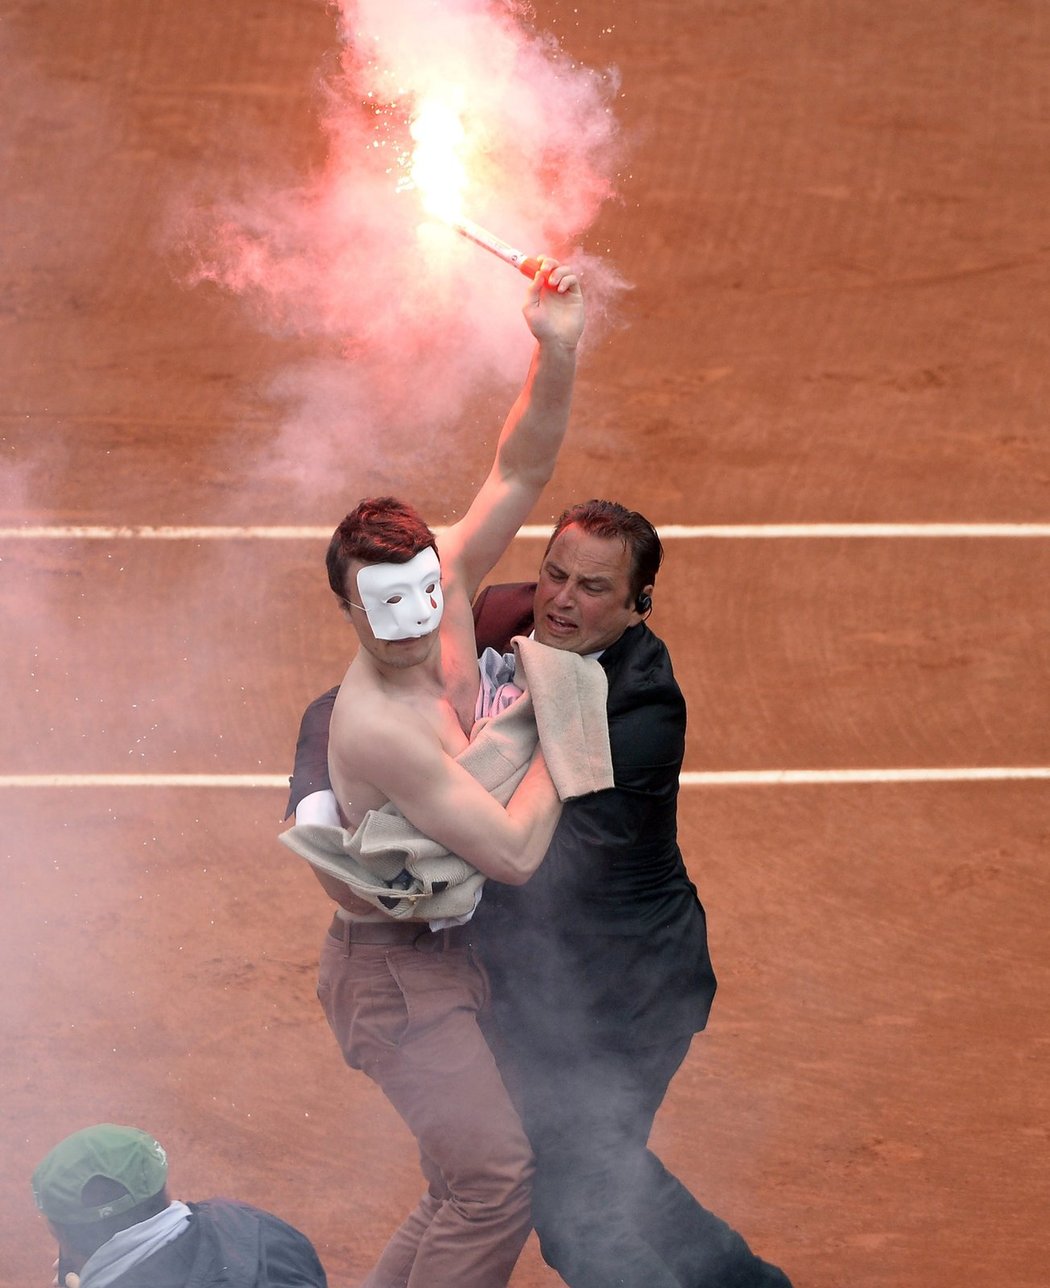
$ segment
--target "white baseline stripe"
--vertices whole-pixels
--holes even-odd
[[[1012,780],[1050,779],[1050,767],[955,767],[949,768],[907,768],[820,770],[778,770],[683,772],[679,781],[683,787],[701,786],[830,784]]]
[[[662,539],[786,539],[985,538],[1050,538],[1050,523],[863,523],[851,524],[815,523],[811,524],[709,525],[705,526],[666,525],[657,527]],[[545,530],[539,528],[536,535],[547,535]]]
[[[22,774],[0,775],[0,788],[63,788],[67,787],[106,788],[118,787],[203,788],[281,788],[287,791],[289,784],[289,775],[255,774],[174,774],[90,773],[86,774]]]
[[[657,525],[663,540],[718,539],[754,539],[1021,538],[1050,538],[1050,523],[813,523],[809,524]],[[17,527],[0,527],[0,540],[237,540],[328,541],[334,528],[327,526],[252,526],[42,525]],[[547,539],[551,529],[545,525],[523,525],[517,536],[528,539]],[[446,529],[436,525],[434,531],[439,534]]]
[[[1025,780],[1050,780],[1050,767],[975,767],[971,768],[921,768],[707,771],[683,772],[679,779],[683,787],[710,786],[768,786],[793,785]],[[288,789],[288,775],[266,774],[100,774],[26,774],[0,775],[0,788],[188,788]]]

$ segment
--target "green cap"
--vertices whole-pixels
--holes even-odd
[[[124,1212],[160,1192],[166,1184],[168,1169],[165,1151],[155,1139],[138,1129],[110,1124],[99,1124],[74,1133],[56,1145],[34,1171],[32,1185],[37,1206],[50,1220],[63,1225],[89,1225]],[[100,1205],[86,1206],[82,1200],[83,1187],[94,1177],[107,1178],[124,1187],[127,1193]]]

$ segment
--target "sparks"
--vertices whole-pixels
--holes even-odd
[[[402,186],[417,189],[426,212],[438,219],[475,244],[487,250],[531,279],[540,268],[540,260],[513,247],[463,215],[464,192],[469,183],[465,155],[467,136],[459,112],[445,101],[429,97],[422,99],[409,130],[415,143],[410,163],[408,181]]]

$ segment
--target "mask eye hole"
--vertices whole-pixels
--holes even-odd
[[[389,605],[395,605],[401,602],[402,596],[400,595],[394,595],[385,600],[384,602]]]
[[[425,587],[425,594],[432,595],[435,591],[437,587],[437,582],[432,582]]]

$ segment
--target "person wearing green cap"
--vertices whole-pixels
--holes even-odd
[[[151,1135],[133,1127],[99,1123],[74,1133],[57,1144],[36,1168],[32,1180],[33,1195],[60,1247],[56,1279],[61,1288],[328,1288],[325,1272],[310,1241],[298,1230],[266,1211],[222,1198],[191,1204],[171,1199],[167,1189],[168,1165],[165,1150]]]

